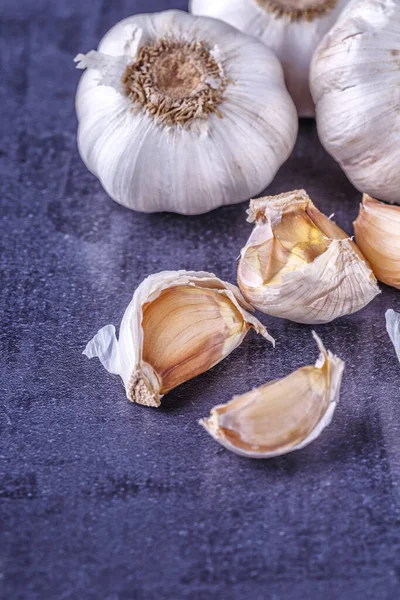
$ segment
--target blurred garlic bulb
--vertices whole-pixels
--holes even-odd
[[[238,284],[247,301],[264,313],[302,323],[326,323],[338,317],[358,311],[371,301],[379,292],[375,277],[357,247],[342,230],[316,208],[304,190],[297,190],[275,196],[251,200],[248,222],[255,222],[255,226],[246,245],[242,250],[238,270]]]
[[[210,369],[240,345],[250,328],[275,343],[263,325],[247,311],[252,309],[242,297],[237,287],[222,281],[212,274],[204,272],[178,271],[166,271],[147,277],[137,289],[122,319],[118,341],[113,324],[103,327],[87,345],[84,354],[89,358],[98,357],[108,372],[120,375],[124,383],[128,399],[147,406],[159,406],[161,397],[180,384]]]
[[[360,0],[350,4],[321,43],[313,57],[310,77],[311,89],[315,103],[318,131],[321,141],[329,153],[339,162],[349,179],[358,189],[382,200],[400,203],[400,152],[399,147],[400,115],[400,0]]]
[[[323,429],[330,424],[339,398],[344,362],[325,348],[317,335],[313,332],[321,354],[315,365],[300,368],[283,379],[275,380],[234,398],[230,402],[215,407],[211,410],[210,417],[199,421],[213,438],[228,449],[240,455],[253,458],[270,458],[303,448],[319,436]]]
[[[364,194],[358,217],[354,223],[354,228],[357,244],[369,262],[377,278],[388,285],[400,289],[400,207],[389,205],[379,202],[368,195]]]
[[[192,13],[221,19],[249,35],[255,36],[272,49],[280,60],[284,69],[286,85],[296,105],[299,115],[306,117],[314,116],[314,106],[309,87],[309,68],[312,55],[321,39],[335,22],[340,12],[350,0],[191,0],[190,7]]]
[[[132,209],[146,212],[171,211],[186,214],[204,213],[221,205],[236,203],[258,193],[268,185],[293,148],[297,134],[297,117],[294,105],[285,87],[281,65],[273,53],[260,42],[237,31],[225,23],[176,11],[137,15],[126,19],[114,26],[101,41],[98,50],[76,56],[78,68],[87,69],[79,84],[76,100],[79,151],[86,165],[100,180],[109,195],[118,202]]]
[[[396,351],[397,356],[400,362],[400,313],[396,312],[392,309],[388,309],[385,314],[387,331]]]

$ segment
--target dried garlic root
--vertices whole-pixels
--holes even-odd
[[[158,407],[163,395],[184,382],[208,370],[222,360],[241,344],[248,331],[252,328],[274,344],[274,340],[259,321],[248,312],[251,308],[243,298],[237,287],[223,281],[212,274],[205,272],[177,271],[166,271],[151,276],[144,280],[135,292],[122,320],[118,341],[113,324],[103,327],[87,345],[84,354],[89,358],[98,357],[107,371],[121,376],[129,400],[144,405]]]
[[[317,209],[304,190],[296,190],[275,196],[251,200],[248,222],[255,222],[255,226],[246,245],[242,250],[238,270],[238,283],[244,297],[255,307],[264,313],[302,323],[317,324],[326,323],[338,317],[358,311],[371,301],[379,292],[375,277],[355,243],[350,240],[348,235]]]
[[[386,325],[387,331],[396,351],[398,358],[400,362],[400,313],[396,312],[392,309],[388,309],[385,314],[386,320]]]
[[[364,194],[358,217],[354,223],[354,227],[357,244],[369,262],[377,278],[382,282],[390,286],[400,289],[400,207],[386,204],[378,201],[367,194]]]
[[[303,448],[319,436],[323,429],[330,424],[339,396],[344,364],[342,360],[325,349],[319,337],[313,332],[321,354],[315,365],[300,368],[283,379],[273,381],[252,390],[242,395],[234,397],[230,402],[212,408],[209,418],[199,421],[215,440],[228,449],[240,455],[253,458],[270,458]]]

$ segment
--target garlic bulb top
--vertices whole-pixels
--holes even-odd
[[[322,41],[313,58],[310,79],[312,93],[315,100],[318,131],[321,141],[327,150],[340,164],[351,181],[358,189],[382,200],[400,203],[400,67],[400,0],[360,0],[352,3],[342,14],[335,25]]]
[[[79,84],[76,100],[79,151],[86,165],[100,180],[105,189],[114,200],[135,210],[153,212],[166,210],[186,214],[204,213],[218,206],[239,202],[259,192],[269,184],[279,167],[290,154],[297,136],[297,118],[294,105],[285,87],[281,66],[273,53],[260,42],[237,31],[226,23],[177,11],[167,11],[162,13],[136,15],[123,20],[112,28],[101,41],[98,50],[75,57],[79,68],[87,69]]]
[[[192,13],[219,18],[236,27],[245,33],[261,39],[265,44],[273,49],[283,65],[287,87],[297,107],[299,116],[314,116],[314,106],[309,88],[309,67],[312,55],[319,42],[336,20],[340,12],[350,0],[192,0],[190,5]]]
[[[296,190],[272,197],[259,198],[251,201],[248,221],[256,223],[246,245],[242,250],[238,268],[238,284],[245,299],[264,313],[302,323],[326,323],[338,317],[358,311],[371,301],[379,292],[375,277],[357,246],[352,242],[344,231],[318,210],[304,190]]]
[[[114,325],[105,325],[87,345],[84,354],[90,358],[97,356],[108,371],[121,376],[129,400],[149,406],[159,406],[161,397],[180,384],[210,369],[238,347],[251,327],[274,344],[274,341],[260,322],[248,312],[252,307],[247,304],[237,287],[222,281],[212,274],[205,272],[177,271],[166,271],[147,277],[137,289],[122,319],[118,341]]]

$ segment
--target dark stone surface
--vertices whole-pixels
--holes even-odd
[[[169,214],[148,216],[131,212],[112,202],[82,164],[76,148],[74,94],[79,75],[71,61],[76,52],[89,50],[115,21],[135,11],[186,6],[186,2],[71,0],[1,0],[0,161],[1,195],[1,435],[0,490],[2,526],[0,584],[6,600],[251,599],[390,599],[399,598],[400,562],[400,419],[399,388],[400,368],[385,331],[384,312],[388,307],[400,309],[399,292],[382,286],[382,295],[360,313],[316,329],[327,345],[347,362],[341,398],[332,426],[314,443],[302,451],[270,461],[249,461],[220,448],[196,423],[216,403],[315,360],[317,353],[310,328],[262,316],[277,341],[276,350],[251,333],[241,347],[218,367],[170,393],[159,411],[128,404],[119,380],[108,375],[96,360],[89,361],[80,354],[85,344],[99,327],[111,321],[118,324],[136,286],[148,274],[165,269],[207,269],[235,282],[235,259],[251,228],[245,221],[245,203],[191,219]],[[313,122],[303,123],[296,150],[268,190],[273,193],[304,186],[326,214],[335,213],[338,224],[351,233],[360,197],[320,146]]]

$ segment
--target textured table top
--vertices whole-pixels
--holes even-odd
[[[78,51],[89,51],[114,22],[134,12],[171,7],[186,8],[185,1],[2,0],[0,10],[0,105],[1,267],[1,408],[0,505],[2,528],[0,571],[4,599],[20,600],[245,599],[392,599],[400,597],[400,368],[385,331],[384,312],[389,307],[400,309],[400,292],[382,286],[382,294],[363,311],[316,329],[328,347],[347,362],[340,401],[331,428],[303,451],[268,461],[252,461],[233,455],[215,443],[197,423],[213,405],[316,360],[317,352],[310,327],[261,316],[278,342],[275,350],[252,332],[231,356],[209,372],[171,392],[157,411],[128,403],[119,379],[109,376],[98,361],[84,358],[81,350],[100,326],[113,321],[117,326],[137,284],[150,273],[166,269],[207,269],[234,283],[237,256],[252,227],[245,223],[245,203],[193,218],[169,214],[147,215],[131,212],[111,201],[82,163],[77,152],[74,95],[79,75],[71,60]],[[321,209],[350,233],[361,196],[320,146],[313,122],[304,122],[295,151],[269,188],[270,194],[304,186]]]

